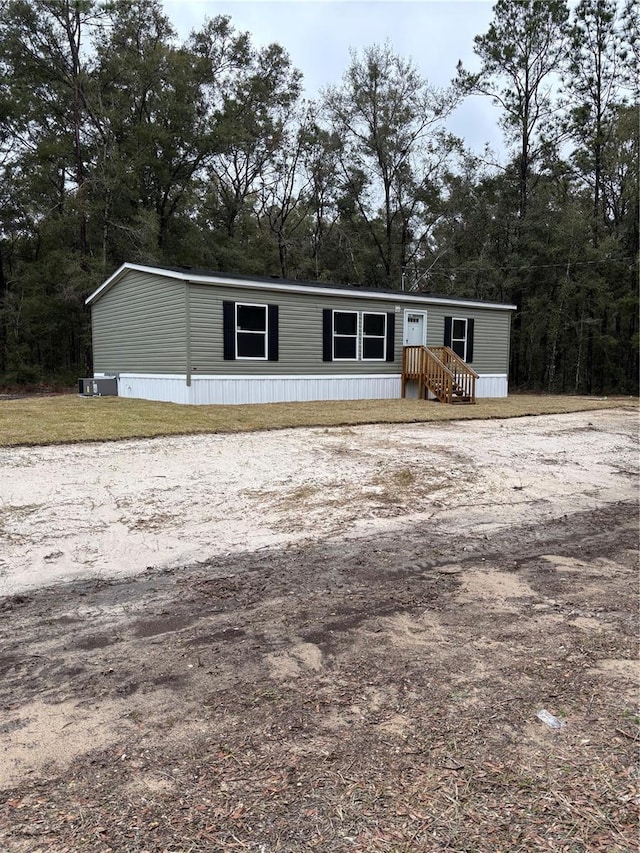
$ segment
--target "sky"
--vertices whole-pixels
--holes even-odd
[[[361,51],[364,47],[389,42],[395,52],[405,58],[411,58],[420,72],[432,85],[445,86],[455,77],[458,60],[469,70],[477,70],[477,59],[473,52],[473,36],[485,34],[491,21],[493,3],[485,0],[164,0],[164,10],[182,38],[186,38],[191,30],[199,27],[208,16],[229,15],[236,30],[250,32],[256,47],[277,42],[288,51],[293,64],[304,74],[305,98],[316,98],[324,87],[339,83],[350,62],[350,49]],[[468,148],[480,154],[487,142],[498,152],[502,147],[502,135],[497,125],[498,113],[487,98],[475,97],[466,100],[448,121],[448,130],[465,139]]]

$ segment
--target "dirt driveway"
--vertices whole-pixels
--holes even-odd
[[[80,446],[0,450],[0,849],[10,851],[255,851],[261,853],[316,851],[630,851],[636,843],[637,745],[638,420],[636,411],[613,410],[517,420],[304,430],[251,435],[191,437]],[[552,729],[535,715],[544,708],[560,722]]]

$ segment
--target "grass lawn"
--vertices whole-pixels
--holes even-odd
[[[0,446],[40,445],[92,441],[102,441],[188,434],[236,432],[317,426],[323,427],[379,423],[401,423],[472,419],[504,418],[625,407],[638,408],[638,399],[630,397],[602,398],[529,395],[513,395],[507,398],[479,400],[476,405],[451,405],[415,400],[376,400],[332,401],[224,406],[191,406],[114,397],[82,397],[73,393],[54,396],[0,400]]]

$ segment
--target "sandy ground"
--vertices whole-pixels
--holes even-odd
[[[198,436],[84,445],[0,450],[0,597],[58,582],[86,578],[123,578],[151,569],[165,569],[201,563],[223,554],[304,543],[333,536],[367,536],[392,528],[397,519],[419,523],[435,518],[454,532],[462,522],[485,534],[535,517],[539,519],[636,497],[638,414],[626,411],[607,411],[514,420],[296,430],[254,434]]]
[[[307,853],[489,853],[497,852],[628,853],[637,846],[638,778],[638,412],[609,411],[501,421],[319,429],[0,451],[0,850],[10,853]],[[560,722],[554,730],[536,716],[544,709]]]

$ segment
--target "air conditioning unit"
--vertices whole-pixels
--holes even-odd
[[[96,377],[94,378],[84,378],[79,380],[79,394],[83,396],[118,396],[117,377]]]

